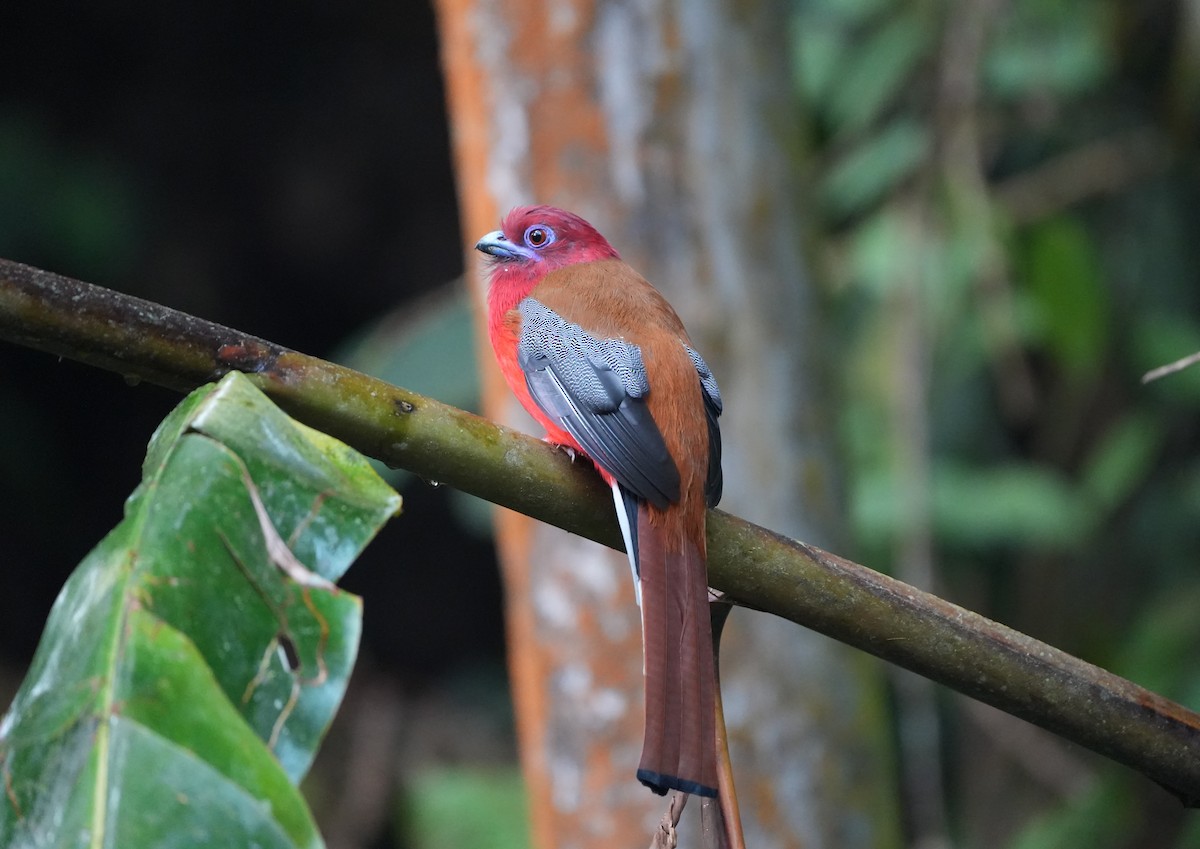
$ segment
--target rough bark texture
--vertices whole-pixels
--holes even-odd
[[[799,223],[793,166],[795,151],[782,4],[607,2],[534,3],[520,0],[440,0],[438,5],[464,224],[469,239],[495,227],[501,213],[517,203],[550,202],[584,215],[672,301],[718,375],[725,397],[726,507],[791,535],[838,548],[840,528],[829,399],[819,381],[829,363],[814,359],[820,321],[798,248]],[[534,832],[540,846],[635,845],[653,828],[662,805],[631,780],[641,736],[640,651],[637,615],[621,558],[553,529],[504,513],[498,527],[508,592],[512,664],[523,756],[533,798]],[[749,846],[881,846],[896,837],[876,709],[878,670],[850,658],[845,649],[811,633],[798,637],[784,622],[743,612],[732,617],[722,665],[725,707]],[[489,414],[518,425],[522,415],[494,376],[486,395]]]

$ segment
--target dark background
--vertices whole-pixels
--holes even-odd
[[[153,300],[314,355],[326,356],[369,321],[406,302],[447,286],[462,272],[462,255],[433,18],[427,4],[409,2],[212,4],[187,2],[8,3],[0,15],[0,256]],[[69,572],[120,517],[124,499],[138,484],[145,447],[155,426],[180,399],[175,393],[4,343],[0,353],[0,698],[7,704],[37,643],[49,607]],[[416,483],[405,487],[405,514],[384,530],[343,583],[367,600],[363,656],[355,687],[369,677],[405,703],[464,670],[473,670],[503,705],[503,641],[498,582],[489,540],[461,531],[448,513],[446,492]]]

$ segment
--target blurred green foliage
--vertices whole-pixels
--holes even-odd
[[[839,323],[843,436],[859,559],[909,580],[933,580],[935,590],[1184,702],[1200,708],[1200,436],[1200,366],[1143,385],[1142,373],[1200,350],[1200,225],[1197,174],[1197,2],[1134,4],[1105,0],[853,0],[796,0],[791,25],[796,87],[807,130],[813,210],[809,237]],[[1022,766],[1034,754],[985,733],[943,699],[946,836],[955,843],[1033,849],[1054,847],[1199,846],[1200,825],[1158,788],[1107,763],[1067,752],[1076,779],[1056,787]],[[995,794],[983,807],[969,798],[982,787]],[[1009,773],[1009,783],[978,772]]]
[[[480,382],[476,364],[475,331],[469,294],[459,280],[416,302],[407,302],[361,329],[334,352],[333,359],[360,371],[460,408],[480,412]],[[482,538],[491,538],[493,506],[475,496],[451,488],[447,494],[454,517],[461,528]],[[388,469],[376,460],[376,470],[394,487],[403,491],[423,484],[403,469]]]
[[[90,280],[113,280],[130,271],[144,226],[132,176],[93,151],[78,149],[47,133],[36,121],[23,117],[18,110],[0,115],[0,186],[4,186],[4,197],[0,205],[0,256],[23,257],[34,263],[39,255],[46,257],[45,266],[86,269]],[[53,245],[53,260],[45,251]]]
[[[409,781],[398,816],[400,821],[398,832],[404,835],[405,845],[417,849],[441,849],[445,847],[485,846],[494,849],[521,849],[530,845],[526,795],[522,777],[518,769],[514,766],[488,770],[475,767],[430,768],[419,771]]]

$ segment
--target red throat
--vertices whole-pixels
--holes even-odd
[[[714,702],[715,678],[709,625],[705,551],[705,505],[720,487],[719,396],[707,368],[692,349],[681,321],[659,293],[620,259],[609,243],[582,218],[549,206],[515,208],[503,221],[502,231],[487,234],[476,246],[489,256],[488,329],[500,369],[519,402],[546,429],[548,440],[573,447],[594,461],[613,490],[641,591],[645,647],[646,735],[637,777],[658,794],[673,789],[712,797],[717,793]],[[517,309],[527,297],[537,301]]]

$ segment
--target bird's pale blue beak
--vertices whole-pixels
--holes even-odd
[[[476,243],[475,248],[480,251],[500,261],[532,258],[531,252],[527,249],[510,241],[500,229],[487,234]]]

